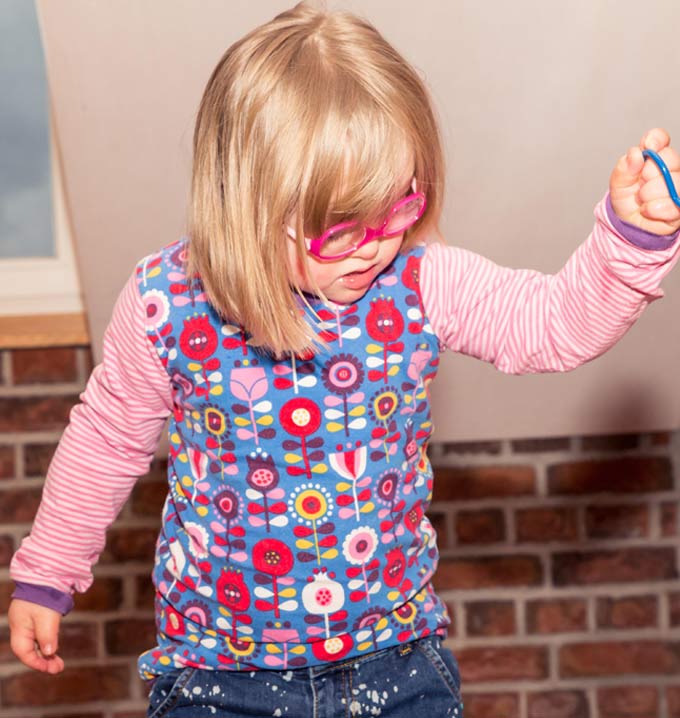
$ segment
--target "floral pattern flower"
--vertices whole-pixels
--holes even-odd
[[[216,585],[218,598],[222,605],[226,606],[232,613],[242,613],[246,611],[250,605],[250,591],[244,581],[242,572],[230,569],[226,570],[223,569]]]
[[[327,389],[335,394],[342,396],[351,394],[357,390],[363,382],[365,374],[362,366],[358,358],[349,354],[340,354],[332,357],[325,364],[321,373],[321,377],[324,385]]]
[[[200,362],[209,358],[216,350],[218,343],[218,337],[215,329],[210,322],[208,315],[202,315],[193,317],[185,321],[184,328],[180,336],[180,346],[185,356],[192,360]]]
[[[386,556],[386,564],[383,573],[383,579],[386,585],[393,588],[399,587],[404,577],[406,566],[406,560],[402,548],[396,548],[389,551]]]
[[[300,438],[309,436],[318,430],[321,423],[321,411],[317,404],[311,400],[301,397],[297,397],[290,400],[284,404],[280,411],[279,418],[281,424],[289,434]]]
[[[302,599],[305,609],[312,614],[328,615],[337,611],[344,605],[345,596],[343,587],[335,578],[335,573],[328,573],[324,567],[322,570],[315,570],[314,575],[308,579],[308,583],[302,591]]]
[[[343,543],[343,555],[348,562],[354,565],[362,565],[368,563],[373,556],[379,543],[378,537],[375,531],[371,527],[365,526],[354,529],[348,534]]]
[[[285,543],[276,539],[271,538],[261,540],[254,545],[252,555],[253,561],[253,565],[256,570],[271,576],[281,577],[289,573],[293,566],[294,560],[292,552]]]

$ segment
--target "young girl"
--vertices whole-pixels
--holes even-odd
[[[95,369],[52,462],[35,526],[11,562],[16,588],[10,610],[12,648],[25,665],[55,674],[64,668],[56,649],[60,616],[71,610],[73,591],[86,591],[106,533],[137,478],[146,473],[167,417],[169,422],[168,492],[155,559],[157,643],[139,658],[140,675],[151,682],[149,717],[358,715],[462,716],[459,674],[454,657],[442,645],[450,618],[431,585],[438,557],[435,533],[426,515],[432,491],[432,472],[425,452],[432,433],[428,391],[443,348],[474,355],[509,373],[566,371],[601,354],[623,335],[649,302],[661,296],[659,284],[676,259],[680,211],[670,200],[658,169],[642,157],[641,147],[658,150],[679,181],[680,159],[663,130],[654,130],[620,159],[611,176],[609,194],[597,205],[594,232],[555,276],[502,268],[475,254],[428,239],[436,235],[443,192],[442,150],[430,100],[417,74],[369,24],[351,15],[319,12],[301,4],[250,33],[227,51],[208,82],[197,119],[189,236],[142,260],[121,295],[105,338],[103,363]]]

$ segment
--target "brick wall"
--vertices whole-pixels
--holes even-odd
[[[455,618],[450,643],[458,657],[465,686],[465,718],[680,718],[680,587],[678,553],[680,483],[674,472],[680,458],[680,433],[589,438],[582,437],[434,445],[430,454],[438,474],[431,517],[439,533],[442,557],[436,584]],[[144,687],[136,677],[135,656],[150,645],[153,635],[152,600],[149,578],[164,486],[164,468],[160,463],[139,482],[112,530],[91,591],[77,598],[75,611],[64,620],[61,643],[68,670],[57,678],[31,673],[11,658],[5,614],[11,590],[7,568],[12,552],[28,530],[39,499],[46,468],[69,411],[91,368],[88,347],[0,351],[0,614],[0,717],[5,718],[142,718],[145,711]]]

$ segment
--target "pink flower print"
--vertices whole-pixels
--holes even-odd
[[[257,360],[236,361],[230,375],[230,391],[235,398],[246,403],[233,405],[232,409],[238,415],[233,422],[240,427],[237,431],[237,437],[243,440],[254,439],[255,443],[259,445],[259,438],[273,438],[276,432],[273,428],[263,428],[259,427],[271,427],[274,420],[270,413],[272,406],[270,401],[261,401],[268,391],[269,383],[263,367],[259,366]],[[245,418],[245,413],[250,418]]]
[[[348,518],[355,514],[356,521],[360,521],[360,514],[369,512],[373,510],[374,504],[370,501],[371,493],[369,486],[372,478],[363,476],[366,470],[367,462],[367,448],[358,444],[355,449],[349,443],[346,450],[342,450],[342,445],[337,446],[338,452],[329,454],[329,462],[332,469],[344,480],[336,483],[336,490],[339,494],[336,500],[340,508],[338,514],[340,518]],[[351,495],[344,493],[351,490]]]
[[[412,355],[407,370],[407,376],[412,381],[407,381],[402,384],[402,390],[405,392],[404,397],[404,402],[405,406],[402,410],[402,414],[411,413],[424,410],[425,404],[418,404],[418,400],[426,400],[426,392],[423,380],[423,374],[433,355],[431,351],[426,349],[417,349]]]
[[[365,599],[370,604],[370,596],[380,590],[380,583],[376,581],[378,574],[379,560],[372,560],[379,543],[378,535],[371,527],[365,526],[355,529],[346,536],[342,549],[344,558],[350,563],[360,568],[347,568],[347,575],[350,580],[347,586],[353,591],[350,595],[350,600],[357,601]]]

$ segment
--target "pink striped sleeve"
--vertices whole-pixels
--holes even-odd
[[[617,233],[608,218],[603,200],[595,209],[596,223],[592,233],[556,275],[545,275],[535,271],[504,268],[472,252],[442,245],[429,245],[422,263],[421,280],[424,305],[436,334],[444,347],[491,362],[501,371],[513,374],[568,371],[600,355],[620,339],[649,303],[664,295],[658,284],[677,261],[678,241],[664,251],[650,251],[634,246]]]
[[[67,593],[84,592],[92,582],[91,568],[104,548],[106,530],[115,519],[138,477],[146,473],[157,446],[164,423],[173,406],[169,379],[145,334],[145,310],[134,275],[123,290],[118,300],[104,338],[103,362],[95,368],[81,397],[81,402],[72,409],[69,422],[49,468],[41,503],[31,532],[12,559],[10,574],[15,581],[51,587]]]

